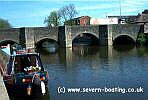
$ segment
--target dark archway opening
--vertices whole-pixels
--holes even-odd
[[[82,45],[92,46],[93,45],[99,45],[99,39],[95,36],[91,34],[87,33],[83,33],[74,38],[73,43],[72,41],[73,46]]]
[[[35,48],[36,46],[36,50],[42,53],[56,53],[58,49],[58,45],[57,41],[56,41],[52,39],[46,38],[47,39],[43,39],[36,43]]]
[[[135,45],[136,44],[134,40],[130,37],[126,35],[122,35],[116,38],[115,39],[113,42],[113,44],[114,46],[119,45]]]
[[[136,43],[130,36],[126,35],[122,35],[120,36],[119,36],[116,38],[115,39],[113,42],[114,49],[118,51],[128,51],[134,48],[136,44]]]

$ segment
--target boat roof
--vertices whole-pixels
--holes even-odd
[[[22,54],[13,54],[10,56],[20,56],[33,55],[39,55],[39,53],[24,53]]]
[[[34,49],[18,48],[17,50],[17,48],[13,48],[13,50],[11,53],[10,48],[10,44],[6,45],[8,46],[1,46],[0,49],[8,55],[11,56],[19,56],[32,55],[39,55],[39,53],[36,53]]]

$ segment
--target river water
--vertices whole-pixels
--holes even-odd
[[[41,97],[39,100],[147,100],[148,96],[148,76],[147,78],[148,72],[148,48],[144,47],[137,48],[128,46],[124,47],[115,47],[117,48],[109,47],[94,47],[80,46],[76,46],[78,47],[68,48],[65,49],[63,48],[58,49],[55,53],[51,53],[51,54],[44,51],[41,51],[41,58],[45,67],[48,71],[49,77],[48,90],[49,88],[49,95],[44,97]],[[136,89],[141,87],[140,91],[136,94],[134,89],[134,93],[128,92],[129,93],[124,93],[124,91],[120,91],[120,90],[125,88],[127,92],[127,89],[132,88]],[[82,88],[81,93],[74,92],[68,93],[66,90],[69,88]],[[93,91],[89,90],[84,90],[87,88],[97,88],[106,89],[107,92],[102,91],[102,92]],[[113,88],[117,88],[116,93],[111,90],[112,92],[109,92],[109,89],[115,89]],[[60,90],[59,87],[63,87]],[[37,100],[35,97],[34,100]],[[57,93],[60,92],[62,93]]]

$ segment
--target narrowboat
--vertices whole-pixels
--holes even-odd
[[[16,50],[12,52],[14,53],[7,53],[11,50],[3,50],[6,48],[2,48],[0,52],[0,67],[3,77],[4,82],[7,87],[13,89],[14,91],[17,90],[23,91],[26,95],[32,95],[34,91],[34,90],[39,89],[38,92],[41,92],[41,94],[45,95],[47,92],[48,76],[48,73],[43,66],[42,62],[41,61],[39,53],[33,52],[30,50]],[[6,49],[8,49],[7,47]]]

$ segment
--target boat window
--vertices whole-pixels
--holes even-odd
[[[15,65],[14,70],[16,73],[23,72],[24,72],[24,68],[28,68],[27,67],[29,68],[30,66],[34,67],[39,66],[41,67],[41,64],[39,60],[38,56],[34,55],[20,55],[22,56],[18,55],[20,56],[16,56],[14,64]]]

